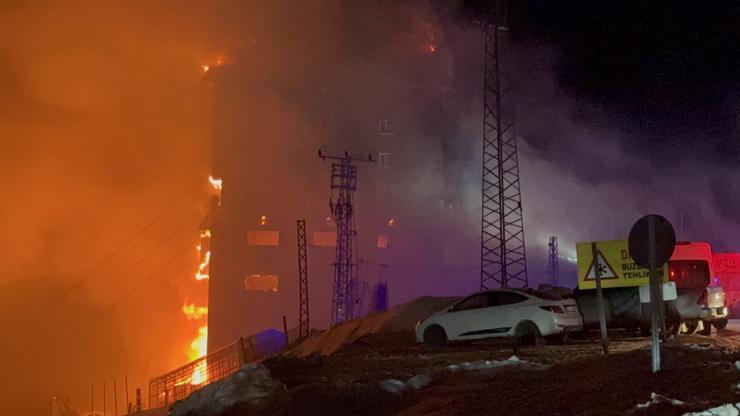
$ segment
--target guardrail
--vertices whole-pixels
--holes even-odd
[[[200,389],[213,382],[221,380],[238,371],[243,365],[260,359],[270,354],[268,344],[274,344],[274,339],[259,341],[257,335],[246,338],[241,338],[224,347],[165,374],[151,379],[149,385],[149,408],[166,407],[175,402],[186,398],[193,392]],[[297,340],[298,328],[288,331],[288,340]]]

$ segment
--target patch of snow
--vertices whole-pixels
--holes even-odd
[[[665,403],[669,403],[675,406],[684,406],[687,404],[680,400],[669,398],[669,397],[652,392],[650,400],[645,403],[635,405],[639,409],[644,409],[656,404]]]
[[[465,371],[471,371],[489,369],[507,366],[527,363],[527,361],[521,360],[517,356],[513,356],[506,360],[483,360],[472,362],[465,362],[458,364],[452,364],[448,366],[448,370],[452,372]]]
[[[740,416],[740,402],[735,404],[726,404],[716,407],[699,412],[694,412],[686,413],[682,416]]]
[[[427,374],[420,374],[415,376],[408,379],[407,384],[417,390],[418,390],[432,382],[432,377]]]
[[[270,402],[279,393],[285,391],[285,386],[273,378],[269,370],[262,365],[252,363],[244,366],[237,372],[226,379],[214,382],[194,392],[187,398],[172,405],[169,416],[185,416],[191,414],[196,414],[200,416],[218,416],[230,407],[238,403],[246,403],[255,407],[260,407]]]
[[[383,389],[391,393],[395,394],[399,394],[403,392],[407,387],[406,383],[400,380],[396,379],[388,379],[381,382],[380,384]]]
[[[714,349],[714,346],[711,344],[697,344],[691,343],[693,344],[687,344],[687,348],[691,350],[700,351],[702,351]]]
[[[400,394],[408,388],[410,387],[416,390],[418,390],[432,382],[432,376],[427,374],[421,374],[409,378],[406,382],[396,379],[389,379],[385,380],[380,383],[381,388],[393,394]]]

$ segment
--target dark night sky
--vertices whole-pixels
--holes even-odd
[[[684,146],[691,146],[693,155],[730,166],[740,154],[737,130],[738,88],[740,81],[740,25],[740,5],[730,2],[710,4],[691,2],[672,2],[668,8],[654,2],[526,1],[517,15],[520,31],[516,35],[555,43],[561,49],[561,59],[557,69],[561,86],[579,97],[600,104],[610,111],[617,122],[638,132],[629,143],[659,157],[660,151],[670,154],[683,153]]]
[[[522,50],[537,45],[554,53],[552,68],[559,93],[570,98],[577,104],[567,112],[573,122],[609,130],[627,157],[617,165],[604,167],[597,158],[588,159],[578,144],[591,145],[583,141],[559,140],[573,132],[567,130],[532,128],[525,123],[521,131],[539,154],[589,182],[614,181],[633,183],[650,183],[644,178],[660,172],[680,181],[694,171],[710,178],[700,188],[708,190],[712,205],[724,218],[737,223],[740,217],[736,208],[740,202],[740,187],[732,169],[740,156],[740,24],[740,4],[733,2],[717,2],[593,1],[583,0],[567,1],[528,0],[511,2],[511,36]],[[465,19],[482,17],[485,1],[465,1],[460,9]],[[691,205],[692,196],[686,190],[680,195],[667,195],[667,199]],[[525,84],[541,74],[534,74]]]

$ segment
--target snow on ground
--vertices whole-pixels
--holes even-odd
[[[200,416],[219,416],[227,409],[236,404],[246,404],[256,409],[261,408],[271,403],[277,395],[285,391],[285,386],[273,378],[269,370],[260,364],[247,364],[231,376],[223,380],[212,383],[192,393],[188,398],[175,403],[171,406],[170,416],[186,416],[190,414],[196,414]]]
[[[682,416],[740,416],[740,403],[735,404],[726,404],[699,412],[694,412],[686,413]]]
[[[465,362],[458,364],[452,364],[448,366],[448,370],[452,372],[463,371],[469,371],[489,369],[513,365],[527,364],[527,362],[519,359],[517,356],[512,356],[508,359],[504,360],[483,360],[472,362]]]
[[[669,403],[675,406],[684,406],[687,404],[680,400],[669,398],[669,397],[652,392],[650,400],[645,403],[635,405],[639,409],[645,409],[653,405],[663,403]]]
[[[328,356],[339,350],[343,345],[351,343],[359,338],[370,334],[412,331],[418,321],[437,311],[442,310],[454,302],[458,298],[444,297],[421,297],[407,303],[396,306],[386,311],[372,314],[362,318],[355,319],[334,327],[322,333],[313,335],[289,351],[289,353],[301,358],[316,354]]]

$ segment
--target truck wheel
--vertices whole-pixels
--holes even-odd
[[[680,318],[677,314],[667,313],[666,316],[666,320],[665,324],[666,332],[664,339],[668,339],[678,333],[681,326]]]
[[[711,322],[707,320],[701,320],[702,325],[702,329],[698,331],[697,330],[697,334],[707,336],[711,334]]]
[[[690,321],[687,321],[683,323],[681,330],[681,334],[690,334],[694,333],[698,326],[698,321],[694,320]]]
[[[712,321],[712,325],[717,329],[720,330],[725,329],[728,323],[728,319],[726,318],[724,319],[716,320]]]
[[[523,321],[517,325],[516,332],[516,336],[518,337],[520,345],[524,345],[539,346],[544,345],[544,340],[536,324],[530,321]]]
[[[423,336],[424,343],[428,346],[437,348],[442,347],[446,345],[448,340],[445,332],[443,328],[437,325],[433,325],[425,329]]]

